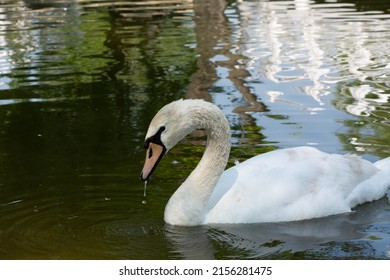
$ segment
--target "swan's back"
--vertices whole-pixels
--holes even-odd
[[[212,195],[208,205],[208,213],[206,217],[206,223],[240,223],[263,222],[288,221],[319,217],[351,211],[351,207],[363,202],[379,198],[384,195],[390,183],[390,172],[383,172],[371,163],[356,156],[345,156],[334,154],[328,154],[311,147],[299,147],[274,151],[257,156],[227,170],[223,173]],[[354,189],[359,189],[359,185],[364,185],[364,189],[353,198]],[[384,166],[390,168],[390,159]]]

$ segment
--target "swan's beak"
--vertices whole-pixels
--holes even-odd
[[[146,181],[148,181],[152,175],[158,164],[161,159],[165,153],[166,152],[166,148],[162,145],[156,144],[152,142],[150,142],[147,149],[145,162],[140,176],[141,180]]]

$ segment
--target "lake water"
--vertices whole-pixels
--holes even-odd
[[[202,153],[205,140],[202,135],[191,135],[169,153],[148,185],[147,197],[143,197],[143,183],[138,179],[144,160],[143,140],[150,120],[161,106],[179,98],[203,98],[216,104],[224,111],[231,125],[233,146],[229,165],[269,150],[309,144],[328,152],[357,154],[372,161],[390,156],[390,5],[387,0],[325,1],[208,1],[204,0],[126,1],[3,0],[0,4],[0,259],[390,259],[390,193],[383,199],[357,207],[352,213],[301,222],[240,225],[219,225],[184,228],[165,225],[163,218],[164,207],[171,194],[195,166]]]

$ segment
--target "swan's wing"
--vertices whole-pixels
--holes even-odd
[[[254,157],[225,171],[217,185],[208,205],[209,209],[206,219],[209,223],[216,222],[255,222],[297,220],[323,216],[350,211],[350,206],[346,199],[354,188],[377,173],[378,169],[371,163],[355,156],[345,156],[324,153],[314,148],[308,147],[297,147],[299,148],[284,149],[271,152]]]

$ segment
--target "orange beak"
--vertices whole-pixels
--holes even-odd
[[[156,144],[152,142],[150,142],[147,149],[145,162],[140,176],[141,180],[146,181],[148,181],[152,175],[154,171],[158,165],[159,162],[165,153],[166,152],[166,148],[162,145]]]

